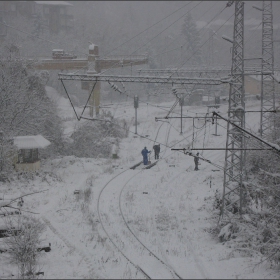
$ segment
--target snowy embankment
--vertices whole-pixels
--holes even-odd
[[[248,257],[219,242],[217,234],[213,232],[214,225],[219,221],[212,219],[214,195],[217,189],[222,190],[223,182],[223,171],[216,166],[223,166],[224,151],[206,150],[199,150],[201,156],[213,162],[214,166],[202,160],[198,171],[194,171],[193,157],[185,155],[180,151],[172,151],[171,148],[203,147],[220,148],[225,146],[226,124],[221,120],[218,127],[219,136],[215,136],[215,125],[202,119],[196,120],[194,131],[191,119],[183,119],[183,135],[180,135],[180,119],[170,119],[163,122],[155,122],[155,117],[164,117],[167,112],[157,107],[140,105],[138,111],[138,137],[132,133],[120,142],[119,159],[89,159],[70,156],[42,162],[42,171],[29,180],[22,178],[18,181],[3,183],[0,187],[1,194],[13,195],[46,189],[46,192],[26,197],[23,209],[40,213],[36,215],[46,223],[45,242],[52,242],[52,250],[48,253],[43,253],[40,262],[40,270],[45,272],[44,278],[144,278],[143,274],[135,265],[139,267],[153,278],[176,278],[174,271],[183,278],[279,278],[265,262],[257,266],[261,259],[257,256]],[[130,167],[142,159],[140,152],[146,146],[151,151],[155,140],[161,144],[160,159],[154,167],[148,170],[129,170]],[[115,117],[125,118],[129,123],[133,123],[134,109],[132,103],[123,109],[108,108]],[[78,122],[73,118],[73,111],[64,98],[57,102],[63,105],[63,114],[68,117],[65,128],[68,132]],[[184,115],[195,116],[205,116],[205,107],[184,107]],[[6,265],[5,254],[0,254],[0,270],[7,276],[11,271],[16,271],[16,267]],[[247,121],[253,129],[257,124],[257,118],[253,114],[248,116]],[[165,268],[153,259],[153,254],[165,263]],[[227,109],[224,104],[219,110],[224,116]],[[179,112],[178,108],[169,116],[178,116]],[[162,105],[171,107],[173,102]],[[135,127],[131,126],[130,131],[135,132]],[[74,194],[74,190],[79,190],[80,194]],[[251,103],[252,109],[258,105]],[[150,158],[154,162],[153,151]],[[145,247],[151,251],[149,255]]]

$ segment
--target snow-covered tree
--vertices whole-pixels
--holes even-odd
[[[198,64],[202,62],[202,54],[200,44],[200,35],[198,30],[197,29],[196,24],[192,17],[191,13],[188,13],[185,17],[181,32],[186,42],[184,46],[183,47],[183,51],[185,51],[186,52],[184,61],[188,64]]]
[[[246,153],[246,170],[247,176],[244,176],[243,189],[244,198],[243,203],[243,219],[240,220],[238,212],[231,217],[231,223],[224,225],[219,234],[221,241],[225,241],[236,250],[246,250],[248,254],[254,252],[258,252],[264,255],[270,261],[272,265],[279,265],[280,261],[280,254],[279,250],[280,238],[280,225],[279,221],[280,213],[280,166],[279,168],[280,156],[276,150],[248,150]],[[266,142],[269,138],[269,143],[275,147],[279,147],[280,143],[280,135],[279,131],[280,123],[280,118],[276,115],[276,123],[275,128],[271,130],[271,134],[266,136]],[[247,143],[247,148],[269,148],[254,138],[248,138]],[[218,203],[215,208],[220,207],[220,203]]]
[[[8,179],[9,175],[12,173],[13,169],[14,160],[14,156],[16,153],[16,148],[10,140],[4,135],[3,131],[0,131],[0,181],[4,181]]]
[[[41,134],[52,142],[61,143],[62,126],[61,128],[61,119],[57,116],[55,104],[50,100],[46,94],[45,87],[40,74],[31,68],[31,65],[19,58],[14,58],[12,55],[4,58],[0,57],[0,129],[5,137],[5,139],[11,139],[16,136],[31,135]]]
[[[46,25],[45,20],[43,20],[41,13],[37,12],[39,13],[33,15],[33,32],[34,36],[42,36],[46,28]],[[33,41],[35,38],[36,37],[33,37]]]
[[[69,150],[70,154],[79,157],[90,157],[94,158],[96,157],[107,158],[111,156],[111,152],[113,143],[118,145],[119,139],[125,137],[128,129],[127,123],[119,121],[111,116],[105,114],[101,114],[99,119],[104,119],[104,121],[95,122],[89,121],[86,122],[77,127],[71,137],[73,141],[69,146]]]

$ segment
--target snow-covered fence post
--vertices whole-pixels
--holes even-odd
[[[112,149],[112,157],[113,159],[117,159],[118,158],[117,151],[118,151],[117,146],[114,142],[113,144]]]

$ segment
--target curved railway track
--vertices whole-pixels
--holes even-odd
[[[190,253],[194,261],[195,265],[196,268],[199,273],[199,278],[204,278],[208,279],[209,278],[208,274],[199,257],[196,253],[195,251],[192,243],[189,236],[187,236],[186,241],[188,250]],[[168,258],[162,250],[161,250],[164,255],[165,262],[168,266],[174,273],[177,277],[181,278],[171,265],[168,262]],[[166,184],[174,183],[174,179],[175,181],[180,178],[179,177],[185,173],[181,171],[170,179]],[[184,232],[183,227],[180,223],[178,218],[177,223],[179,231],[182,233]],[[170,133],[171,126],[169,126],[169,128],[166,132],[166,141],[168,141]],[[197,175],[199,175],[195,173],[191,180],[191,182],[197,180]],[[177,217],[181,216],[180,215],[179,210],[179,206],[178,204],[176,208],[177,210]],[[123,211],[121,210],[122,214],[121,214],[124,220],[128,227],[129,228],[130,228],[128,224],[125,220],[126,220],[123,214]],[[124,192],[124,189],[128,182],[127,182],[122,189],[120,197],[123,197],[122,193]],[[130,229],[130,230],[135,237],[137,239],[142,243],[132,230]],[[159,131],[162,126],[162,123],[157,132],[157,137],[159,132]],[[178,200],[179,202],[180,200],[180,195],[177,196]],[[192,216],[188,215],[189,219],[192,220]],[[121,208],[121,201],[119,204],[120,210]],[[167,146],[165,150],[166,152],[167,148]]]
[[[148,246],[143,243],[132,230],[123,213],[121,199],[124,188],[139,174],[144,171],[142,169],[136,173],[130,168],[119,173],[106,183],[99,194],[97,206],[99,219],[101,225],[105,233],[110,241],[121,255],[138,271],[147,279],[158,278],[163,279],[165,278],[182,279],[178,273],[172,268],[170,264],[163,260],[149,249]],[[165,134],[165,149],[161,152],[164,156],[169,147],[167,147],[172,125],[169,125]],[[195,258],[196,264],[200,269],[202,276],[206,278],[205,272],[203,270],[200,266],[197,258]],[[163,124],[163,122],[158,129],[156,135],[154,142],[155,143]]]
[[[169,264],[165,262],[148,248],[136,235],[129,226],[123,214],[121,203],[121,197],[124,189],[130,181],[143,171],[142,169],[136,173],[130,169],[127,169],[115,176],[109,181],[104,186],[99,194],[97,206],[99,219],[102,227],[108,238],[115,247],[124,258],[147,278],[149,279],[156,278],[165,279],[163,278],[182,279],[174,269]],[[166,148],[164,149],[164,153],[166,152],[171,126],[169,126],[166,131],[167,132],[165,136]],[[139,252],[141,252],[142,257],[132,255],[130,251],[133,247]],[[115,225],[115,233],[110,234],[111,226]],[[157,132],[154,142],[156,141],[160,130],[163,124],[161,124]],[[106,205],[108,209],[102,212],[101,205]],[[109,215],[115,214],[114,220],[110,221]],[[125,178],[127,173],[131,173],[129,179]],[[119,224],[115,224],[118,216]],[[123,225],[120,231],[119,225]],[[116,204],[114,209],[112,203]],[[107,204],[105,202],[107,198]],[[135,246],[135,240],[137,244]],[[116,215],[118,210],[117,218]]]
[[[121,197],[123,188],[142,171],[136,173],[129,169],[123,171],[114,177],[108,182],[104,186],[101,191],[98,198],[98,214],[101,225],[108,238],[111,242],[125,259],[139,271],[143,274],[144,277],[150,279],[154,278],[161,279],[181,279],[181,277],[166,263],[156,255],[145,245],[141,242],[137,236],[133,233],[124,217],[121,207]],[[122,182],[126,181],[125,184]]]

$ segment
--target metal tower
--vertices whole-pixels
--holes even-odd
[[[243,195],[242,190],[243,171],[244,161],[244,151],[242,150],[245,146],[243,132],[228,122],[227,127],[227,133],[225,159],[224,179],[223,190],[221,217],[230,216],[230,213],[242,213],[242,200]],[[232,83],[230,85],[229,98],[228,119],[244,129],[245,125],[245,114],[244,91],[244,2],[240,1],[229,1],[227,5],[228,7],[235,3],[235,12],[232,54],[232,65],[231,69]]]
[[[209,36],[208,41],[209,39],[208,50],[208,67],[210,70],[212,66],[213,68],[214,55],[214,51],[213,38],[214,32],[210,27],[209,29]],[[207,88],[208,98],[208,106],[209,104],[210,97],[212,94],[212,90],[213,90],[212,86],[208,86]]]
[[[214,31],[210,28],[209,27],[208,36],[208,50],[207,54],[208,58],[207,60],[209,69],[213,66],[214,58],[214,38],[213,40]]]
[[[274,73],[274,62],[273,39],[273,24],[272,5],[272,1],[263,1],[262,16],[262,56],[261,95],[261,108],[260,131],[260,135],[264,137],[268,135],[274,125],[273,120],[269,111],[275,110],[275,89],[274,80],[272,76]]]

